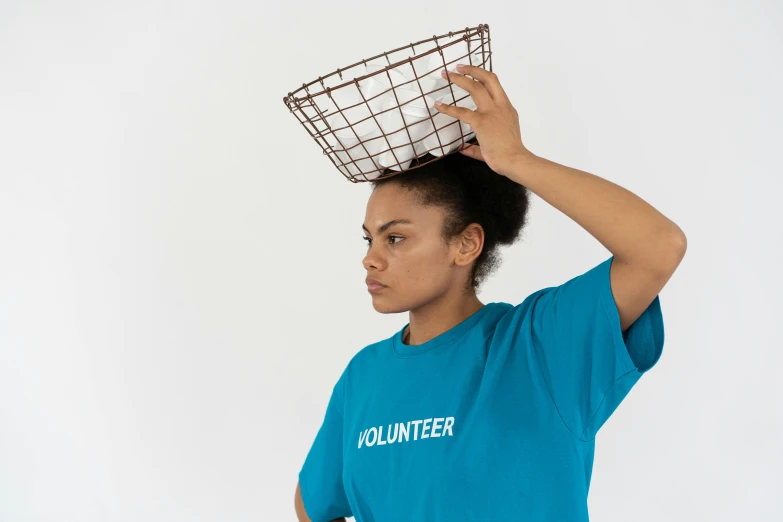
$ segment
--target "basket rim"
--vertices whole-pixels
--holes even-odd
[[[474,27],[467,27],[461,30],[453,31],[409,44],[390,51],[386,51],[370,58],[366,58],[346,67],[342,67],[324,76],[320,76],[309,83],[305,83],[297,89],[289,93],[283,99],[284,104],[292,110],[303,102],[310,101],[314,98],[325,94],[329,96],[330,91],[336,90],[352,84],[358,85],[359,82],[383,73],[394,68],[445,48],[458,44],[464,39],[486,32],[489,42],[489,24],[480,24]],[[338,74],[342,80],[342,72],[374,60],[384,57],[389,61],[388,55],[410,48],[415,51],[415,45],[436,41],[436,47],[422,53],[391,63],[382,69],[369,74],[353,78],[333,87],[326,87],[318,92],[310,93],[308,88],[320,82],[323,87],[323,80]],[[437,40],[443,38],[452,38],[464,32],[463,37],[442,46],[437,44]],[[305,96],[296,96],[302,91],[307,92]],[[486,54],[492,54],[488,47]]]

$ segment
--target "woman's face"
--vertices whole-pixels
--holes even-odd
[[[367,253],[363,260],[366,276],[376,280],[385,286],[377,289],[368,287],[375,310],[382,313],[398,313],[418,308],[463,286],[468,278],[472,260],[479,254],[469,255],[476,245],[465,247],[465,239],[459,237],[447,245],[441,237],[444,214],[440,207],[419,205],[411,191],[392,182],[376,187],[368,201],[363,231],[369,242]]]

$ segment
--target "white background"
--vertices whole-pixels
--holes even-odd
[[[399,330],[408,316],[376,314],[363,282],[361,225],[370,186],[346,181],[283,104],[282,97],[302,84],[369,56],[439,34],[487,23],[491,28],[494,69],[519,112],[525,145],[540,156],[605,177],[635,192],[680,225],[688,237],[689,253],[661,295],[667,337],[661,361],[634,389],[599,434],[589,505],[594,521],[770,521],[783,519],[781,340],[781,189],[783,8],[775,1],[547,2],[273,2],[161,1],[131,2],[3,0],[0,4],[0,522],[293,521],[296,477],[323,417],[331,389],[347,362],[358,350]],[[561,283],[609,258],[609,252],[566,216],[534,196],[530,223],[521,242],[504,251],[504,263],[479,294],[482,301],[519,302],[536,289]]]

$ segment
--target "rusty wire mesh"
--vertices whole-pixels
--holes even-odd
[[[388,177],[423,165],[459,150],[464,143],[475,142],[475,134],[469,125],[437,111],[434,107],[434,100],[475,110],[475,104],[467,92],[443,78],[440,73],[444,68],[453,71],[460,62],[492,71],[489,25],[481,24],[475,27],[437,36],[368,58],[318,78],[284,97],[283,101],[340,172],[351,182],[366,182]]]

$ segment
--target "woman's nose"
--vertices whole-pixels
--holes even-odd
[[[365,270],[369,270],[371,268],[377,268],[369,254],[363,258],[363,259],[362,263],[365,269]]]
[[[373,249],[370,247],[367,253],[363,259],[362,263],[365,269],[368,270],[372,268],[377,269],[383,269],[384,261],[378,256],[377,256]]]

